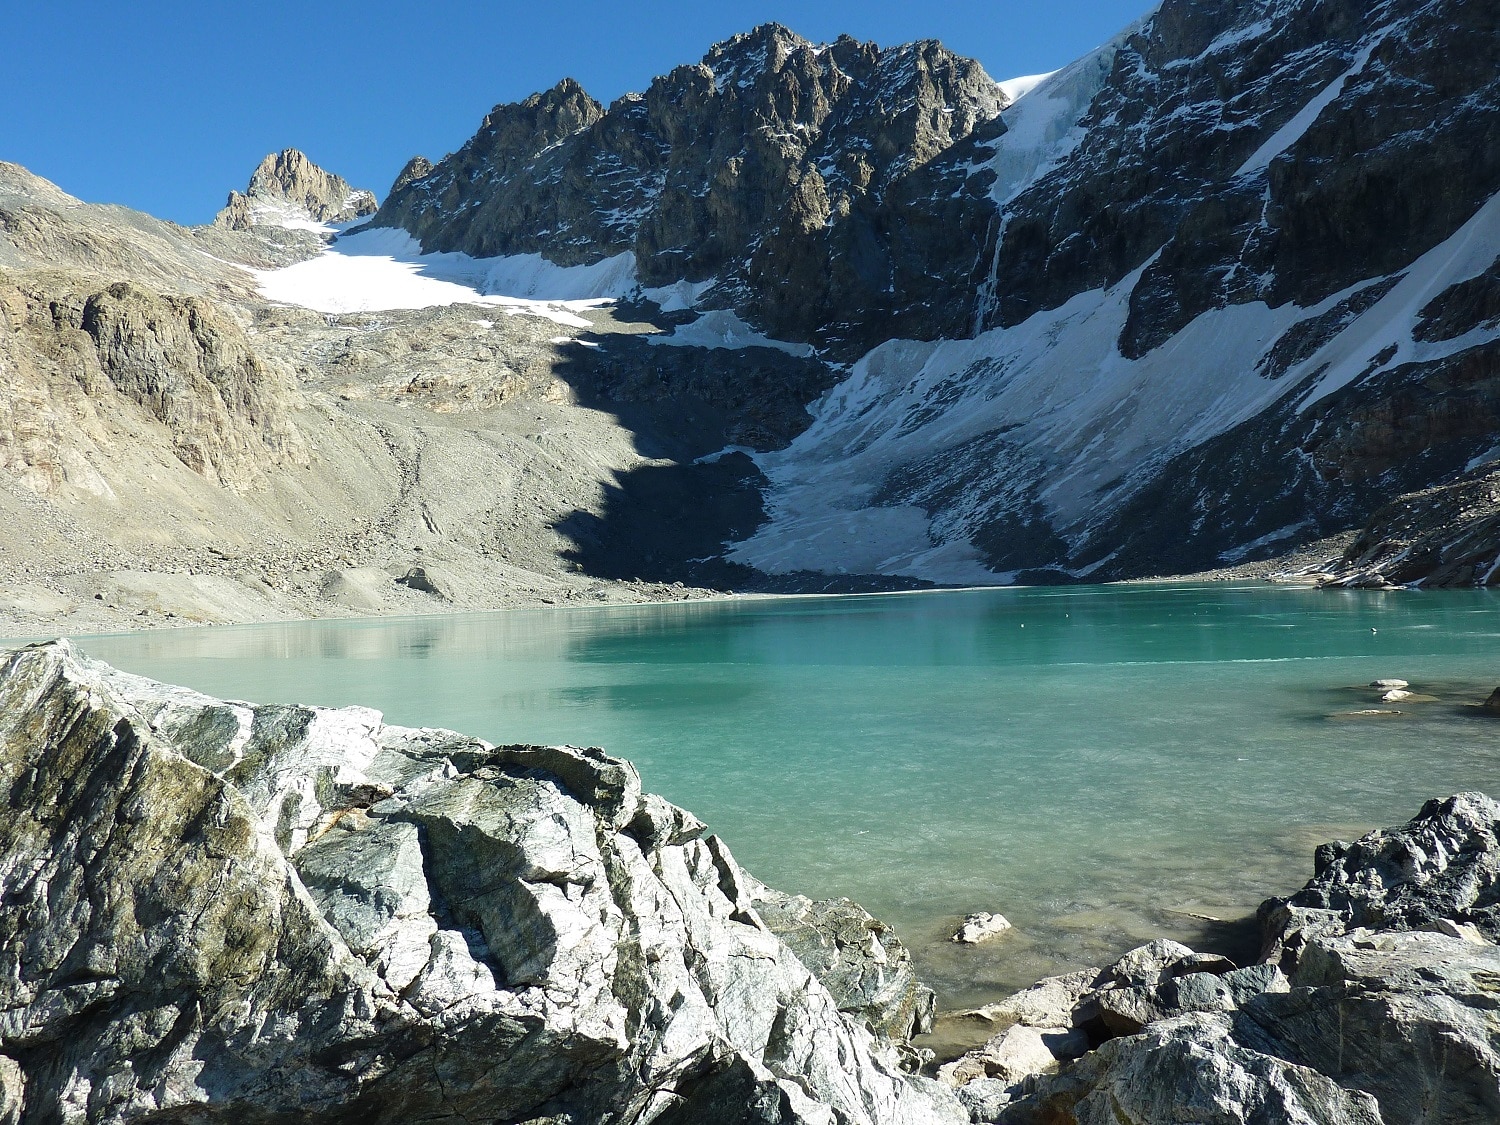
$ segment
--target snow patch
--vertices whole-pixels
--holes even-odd
[[[1058,72],[1053,71],[1044,73],[1013,78],[996,83],[1002,94],[1006,99],[1008,104],[1012,104],[1025,96],[1046,80]]]
[[[1293,537],[1314,526],[1311,521],[1300,521],[1275,530],[1234,548],[1220,553],[1219,557],[1220,561],[1231,564],[1237,564],[1253,551]]]
[[[1081,293],[1059,309],[1037,314],[1018,326],[991,330],[974,339],[927,343],[899,340],[883,344],[856,363],[849,377],[813,406],[813,424],[786,449],[756,456],[771,485],[768,523],[726,556],[773,573],[869,568],[945,582],[998,582],[1003,577],[987,570],[962,533],[966,517],[983,520],[968,489],[943,516],[943,529],[920,508],[875,506],[885,483],[901,467],[926,463],[973,440],[1002,437],[1038,471],[1039,500],[1059,532],[1078,536],[1099,516],[1115,509],[1141,482],[1143,471],[1256,415],[1290,390],[1286,383],[1261,378],[1253,360],[1303,313],[1291,305],[1274,310],[1260,303],[1207,312],[1162,347],[1135,361],[1121,356],[1117,346],[1139,270],[1111,289]]]
[[[698,301],[718,282],[716,277],[696,282],[680,281],[668,286],[642,289],[642,296],[658,304],[662,312],[672,312],[689,310],[695,308]]]
[[[715,310],[706,313],[691,323],[676,327],[672,334],[648,336],[648,342],[653,345],[682,346],[732,350],[754,347],[772,348],[797,357],[811,357],[815,350],[808,344],[776,340],[761,334],[730,310]]]
[[[420,244],[403,230],[373,227],[340,237],[318,257],[278,270],[253,270],[262,294],[270,300],[334,314],[425,308],[463,304],[491,306],[511,315],[534,315],[571,327],[591,327],[582,314],[636,290],[634,258],[627,252],[587,266],[562,267],[536,254],[477,259],[461,253],[422,254]]]

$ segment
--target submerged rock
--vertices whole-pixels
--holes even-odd
[[[1003,915],[986,912],[969,914],[951,940],[963,944],[977,944],[988,940],[1013,928],[1011,923]]]
[[[491,1122],[964,1122],[969,1112],[939,1084],[900,1072],[897,1045],[840,1010],[840,1001],[759,915],[753,882],[693,816],[643,792],[633,766],[593,749],[496,746],[449,732],[386,726],[377,711],[229,703],[117,672],[58,643],[15,651],[0,664],[0,885],[0,1120]],[[871,929],[889,962],[906,963],[893,938]],[[804,911],[801,924],[819,931],[818,911]]]

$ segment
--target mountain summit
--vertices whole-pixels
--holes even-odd
[[[1166,0],[1137,26],[1012,100],[977,65],[930,41],[883,49],[847,38],[819,47],[772,23],[731,39],[599,113],[576,86],[495,111],[469,146],[393,191],[374,221],[406,229],[428,248],[485,256],[536,253],[567,267],[628,255],[645,296],[710,317],[733,315],[767,338],[804,343],[851,370],[790,449],[762,457],[774,519],[731,557],[770,573],[877,571],[948,582],[1064,580],[1212,568],[1348,529],[1395,495],[1446,483],[1492,461],[1500,405],[1493,275],[1500,246],[1500,93],[1492,48],[1500,34],[1496,7],[1459,0]]]
[[[258,225],[291,227],[346,222],[376,213],[377,202],[372,192],[352,188],[344,179],[321,168],[298,149],[289,148],[277,153],[268,154],[254,170],[245,193],[230,192],[225,208],[216,216],[215,225],[243,231]]]

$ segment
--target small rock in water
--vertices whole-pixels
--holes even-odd
[[[1500,714],[1500,687],[1497,687],[1494,691],[1481,706],[1485,710],[1494,713]]]
[[[1410,699],[1413,697],[1413,693],[1402,688],[1396,688],[1385,691],[1381,696],[1381,702],[1392,703]]]
[[[1405,689],[1409,687],[1409,682],[1403,679],[1378,679],[1371,682],[1369,686],[1373,688],[1385,690],[1396,689]]]
[[[986,912],[979,912],[967,916],[952,941],[965,944],[978,944],[1011,929],[1012,925],[1003,915]]]

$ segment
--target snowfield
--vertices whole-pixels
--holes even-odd
[[[562,267],[535,254],[479,259],[460,253],[422,253],[420,244],[403,230],[377,228],[341,235],[319,256],[283,269],[254,271],[261,293],[269,300],[335,314],[469,304],[493,307],[508,314],[538,316],[569,327],[591,327],[580,313],[603,305],[637,290],[633,257],[626,252],[588,266]]]

